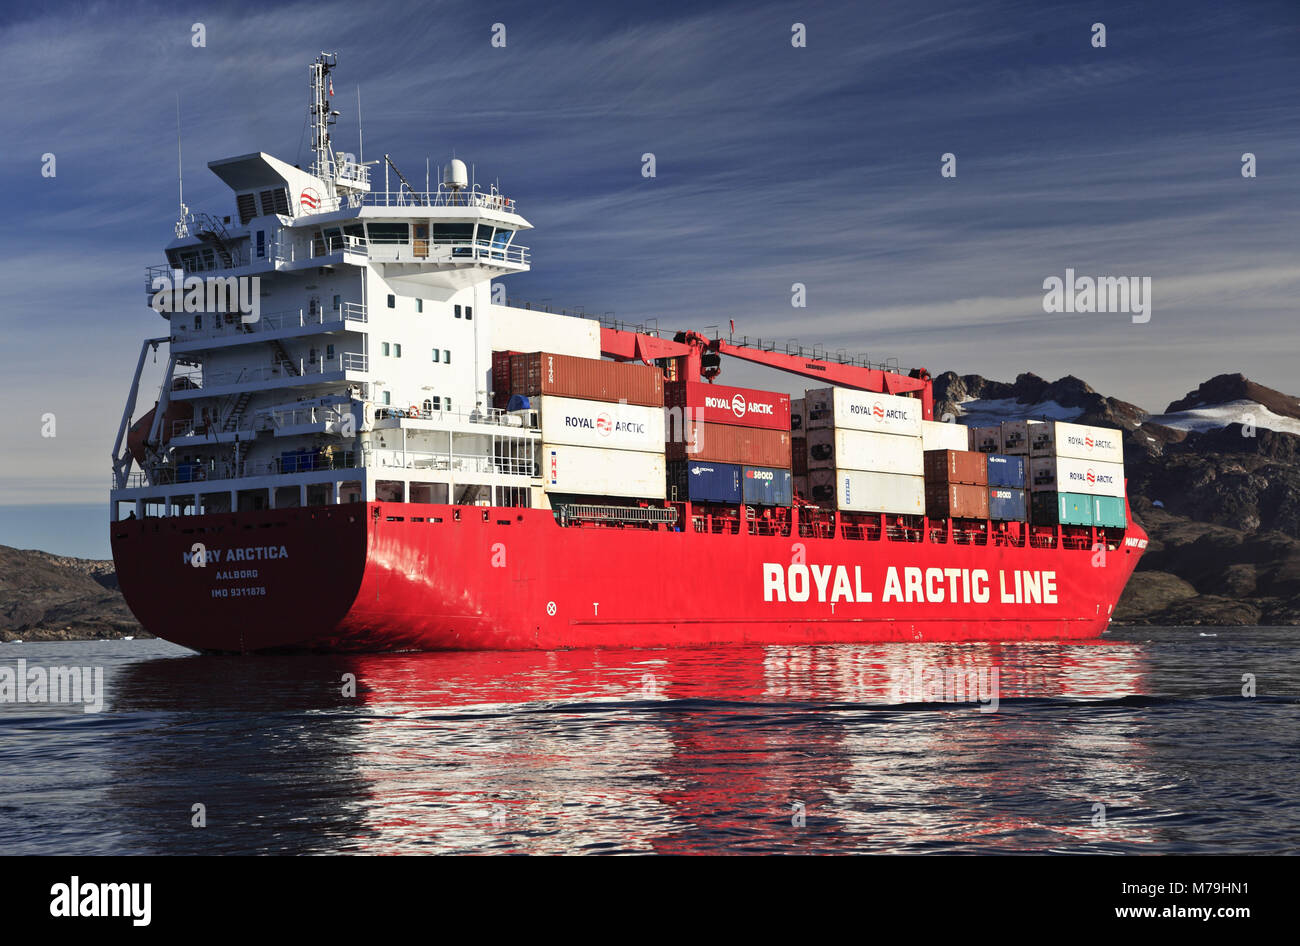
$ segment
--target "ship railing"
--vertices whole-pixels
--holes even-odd
[[[499,474],[535,478],[539,475],[538,465],[529,457],[509,457],[487,454],[455,453],[451,454],[408,451],[404,457],[400,450],[373,451],[368,465],[390,469],[420,470],[440,472],[486,474]]]
[[[395,240],[369,240],[369,257],[376,262],[429,263],[450,262],[505,262],[521,264],[528,264],[530,259],[529,247],[516,244],[498,245],[482,241],[458,239],[444,239],[412,240],[399,239]]]
[[[332,357],[300,358],[295,361],[280,361],[270,366],[213,372],[202,376],[202,381],[209,388],[248,382],[275,380],[290,377],[308,377],[315,374],[322,374],[352,370],[362,372],[368,371],[368,356],[362,353],[347,352]],[[193,372],[201,369],[189,369]]]
[[[247,266],[250,260],[247,249],[231,247],[228,251],[232,261],[228,266],[218,255],[209,260],[202,257],[188,257],[180,265],[162,264],[150,265],[146,267],[146,292],[151,298],[158,292],[179,291],[184,287],[176,285],[178,276],[182,280],[190,276],[224,272]]]
[[[405,408],[388,406],[377,407],[375,413],[376,420],[395,420],[406,419],[435,421],[439,422],[454,421],[470,424],[480,424],[503,427],[506,431],[493,433],[503,433],[511,431],[527,431],[536,430],[520,412],[511,412],[494,408],[473,410],[467,413],[414,405]]]
[[[509,213],[516,213],[516,202],[498,193],[474,190],[457,190],[441,187],[435,191],[417,192],[404,188],[392,190],[373,190],[362,198],[361,203],[366,206],[404,207],[461,207],[494,210]]]
[[[229,337],[252,334],[263,334],[281,330],[319,325],[324,326],[339,324],[345,321],[367,322],[366,305],[346,301],[338,306],[313,306],[264,314],[256,321],[244,321],[240,313],[200,313],[212,316],[211,321],[196,328],[189,322],[173,322],[173,330],[179,342],[202,338]]]

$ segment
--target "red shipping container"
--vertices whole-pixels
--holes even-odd
[[[938,484],[961,484],[987,486],[987,455],[981,452],[946,450],[932,450],[924,452],[924,472],[928,485],[932,482]]]
[[[723,463],[736,463],[752,466],[791,468],[791,437],[789,431],[704,423],[693,423],[685,426],[684,435],[676,423],[670,423],[667,430],[666,453],[668,460],[702,460]]]
[[[658,367],[541,352],[514,355],[511,359],[511,393],[534,397],[544,394],[590,400],[658,407],[663,406],[664,390],[662,374]]]
[[[925,487],[926,509],[927,515],[933,518],[962,518],[987,519],[989,511],[989,500],[987,488],[968,484],[927,482]]]
[[[665,384],[665,405],[670,408],[691,409],[691,419],[705,422],[790,431],[791,404],[789,395],[701,382],[688,381]]]

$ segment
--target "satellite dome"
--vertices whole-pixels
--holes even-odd
[[[444,185],[458,189],[468,186],[468,174],[466,165],[462,160],[453,158],[444,168],[443,181]]]

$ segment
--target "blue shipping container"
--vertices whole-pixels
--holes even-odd
[[[677,489],[677,499],[704,502],[737,503],[741,502],[741,467],[735,464],[683,461],[669,463],[669,484]]]
[[[1026,465],[1024,457],[998,454],[989,454],[987,458],[988,486],[1021,488],[1025,486]]]
[[[1003,521],[1025,521],[1027,517],[1026,491],[1022,489],[1003,487],[989,487],[989,519]]]
[[[792,504],[793,488],[792,470],[779,468],[753,467],[743,467],[742,482],[743,498],[746,503],[769,506],[788,506]]]

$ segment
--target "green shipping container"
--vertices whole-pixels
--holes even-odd
[[[1062,492],[1035,492],[1033,496],[1033,523],[1040,525],[1065,525],[1088,526],[1093,525],[1093,509],[1092,500],[1099,498],[1082,494]]]
[[[1093,507],[1093,524],[1100,527],[1117,528],[1126,528],[1127,522],[1123,499],[1117,497],[1101,496],[1091,496]]]

